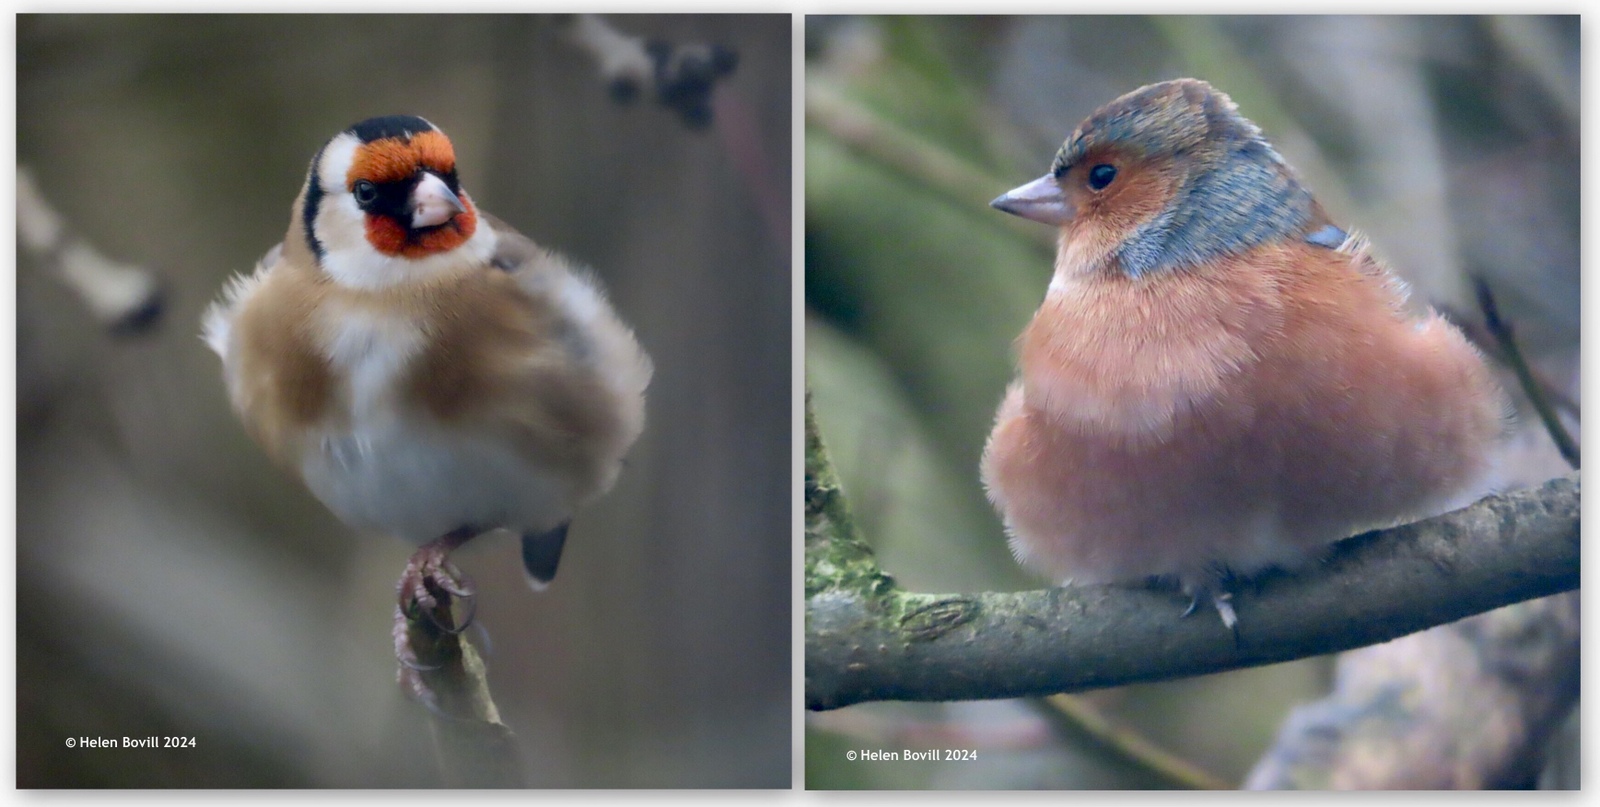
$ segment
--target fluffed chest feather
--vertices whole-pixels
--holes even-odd
[[[400,407],[403,403],[401,383],[429,342],[420,322],[406,316],[375,312],[349,306],[329,305],[322,308],[318,324],[322,351],[335,377],[343,379],[343,409],[352,429],[369,428],[400,415]]]
[[[352,306],[330,305],[321,310],[320,345],[337,384],[329,414],[305,436],[299,466],[308,487],[347,523],[396,534],[421,543],[463,526],[548,529],[571,514],[569,483],[495,436],[435,419],[418,393],[417,371],[429,357],[438,355],[437,334],[422,320],[391,312],[377,312]]]
[[[1272,284],[1258,273],[1177,273],[1156,277],[1085,280],[1057,277],[1037,314],[1019,340],[1020,373],[1028,403],[1071,429],[1087,429],[1136,441],[1168,438],[1180,413],[1215,404],[1229,393],[1231,381],[1258,359],[1255,346],[1263,343],[1263,335],[1281,328],[1284,309]]]

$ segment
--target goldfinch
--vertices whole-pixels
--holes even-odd
[[[436,126],[417,116],[385,116],[360,122],[337,134],[316,154],[293,209],[286,238],[260,261],[253,274],[237,277],[205,315],[203,339],[221,357],[229,399],[250,434],[275,461],[298,476],[318,499],[352,529],[390,533],[420,545],[399,582],[398,638],[405,614],[437,605],[429,586],[466,598],[472,593],[448,559],[449,552],[478,534],[502,527],[521,534],[523,562],[531,584],[540,589],[554,578],[573,511],[612,488],[626,453],[643,429],[651,361],[610,305],[596,277],[479,210],[458,182],[453,144]]]

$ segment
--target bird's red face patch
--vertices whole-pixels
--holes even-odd
[[[353,189],[357,181],[364,180],[380,185],[410,181],[426,170],[444,176],[453,174],[456,165],[453,146],[445,135],[435,130],[413,134],[409,139],[385,138],[362,145],[356,152],[347,176],[347,186]],[[464,210],[441,225],[414,230],[404,221],[392,215],[369,212],[366,216],[366,237],[370,244],[382,254],[415,259],[449,251],[464,243],[475,234],[477,211],[463,191],[459,196]]]
[[[465,210],[439,226],[413,230],[400,221],[390,216],[379,214],[367,214],[366,219],[366,238],[382,254],[414,259],[449,251],[466,242],[475,233],[476,221],[475,207],[463,193],[460,199]]]

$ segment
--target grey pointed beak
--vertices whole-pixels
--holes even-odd
[[[992,201],[991,206],[1001,211],[1046,224],[1062,226],[1072,221],[1076,212],[1073,206],[1066,199],[1053,175],[1048,174],[1009,191]]]
[[[412,212],[411,227],[415,229],[443,224],[459,213],[464,212],[465,208],[458,196],[453,192],[440,177],[432,173],[425,173],[411,194],[411,208]]]

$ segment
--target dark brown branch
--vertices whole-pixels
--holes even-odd
[[[1233,600],[1241,622],[1237,641],[1215,618],[1177,618],[1185,600],[1174,593],[1134,587],[1090,586],[1010,593],[937,595],[906,592],[882,571],[852,526],[844,499],[808,412],[806,474],[806,702],[809,709],[829,709],[872,700],[953,700],[1034,696],[1203,674],[1330,653],[1377,643],[1520,601],[1576,589],[1579,584],[1579,476],[1575,474],[1426,521],[1360,536],[1341,543],[1319,570],[1299,575],[1268,575]]]
[[[1474,277],[1473,281],[1479,305],[1484,315],[1487,328],[1499,345],[1503,359],[1514,371],[1525,394],[1529,399],[1564,459],[1575,469],[1581,467],[1579,447],[1566,430],[1552,406],[1544,388],[1535,377],[1515,338],[1510,324],[1500,317],[1494,296],[1486,282],[1481,277]]]

